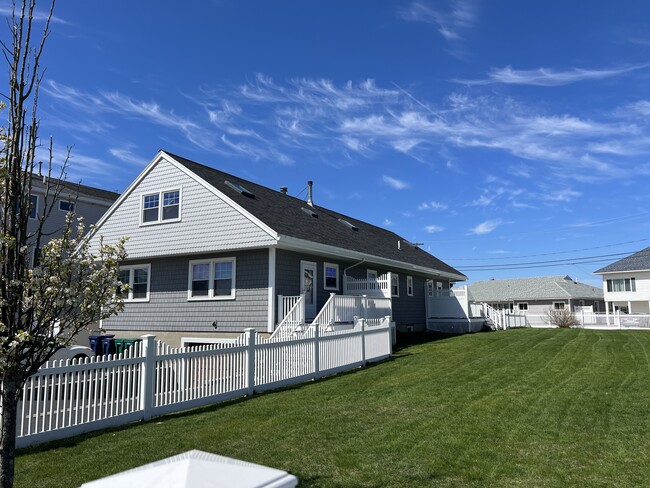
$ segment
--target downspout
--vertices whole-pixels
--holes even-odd
[[[344,293],[347,291],[347,271],[359,265],[360,265],[366,261],[364,257],[362,260],[344,269],[343,274],[344,280],[344,284],[345,288]]]

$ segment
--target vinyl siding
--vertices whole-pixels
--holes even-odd
[[[109,218],[105,221],[91,241],[91,245],[96,246],[100,235],[104,236],[105,241],[111,243],[123,236],[129,237],[126,246],[129,259],[148,259],[154,257],[260,247],[276,242],[263,230],[206,188],[198,183],[165,159],[161,159],[111,214]],[[140,225],[142,195],[181,188],[181,221],[144,225]]]
[[[250,326],[262,332],[266,330],[267,322],[268,272],[268,249],[248,251],[214,254],[209,254],[146,260],[130,261],[128,265],[149,263],[151,267],[149,302],[126,302],[124,311],[119,314],[104,321],[103,326],[109,330],[123,330],[149,332],[163,331],[168,332],[240,332]],[[199,259],[212,259],[220,257],[236,257],[236,296],[234,300],[218,300],[188,301],[188,283],[189,261]],[[212,325],[215,320],[217,324],[216,330]]]

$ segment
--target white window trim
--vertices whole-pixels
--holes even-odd
[[[528,302],[518,302],[517,305],[517,311],[523,312],[527,312],[529,308]],[[526,307],[525,309],[519,308],[522,306],[520,305],[525,305]]]
[[[554,301],[552,307],[553,305],[553,310],[565,310],[567,305],[566,304],[565,302],[561,301]],[[556,304],[562,304],[562,308],[556,308]]]
[[[221,258],[190,260],[188,268],[188,301],[213,301],[232,300],[236,299],[236,257],[225,257]],[[219,262],[232,262],[232,286],[230,295],[214,296],[214,265]],[[192,269],[194,264],[209,264],[209,282],[208,295],[193,297],[192,294]]]
[[[59,200],[58,209],[58,210],[67,214],[69,212],[70,212],[74,213],[75,211],[76,203],[71,201],[65,200]],[[67,203],[73,206],[73,209],[71,210],[65,210],[61,208],[61,204],[63,203]]]
[[[323,265],[323,286],[324,290],[339,290],[340,286],[339,281],[340,281],[339,276],[339,265],[334,263],[324,262]],[[328,267],[336,269],[336,287],[328,287],[326,284],[327,278],[326,274],[326,270]]]
[[[413,277],[409,275],[407,275],[407,282],[406,286],[407,292],[407,296],[414,296],[414,290],[413,281]]]
[[[146,226],[170,223],[182,221],[183,191],[181,186],[176,188],[171,188],[159,191],[147,192],[141,194],[140,199],[140,226]],[[178,217],[174,219],[170,219],[162,220],[163,206],[163,197],[164,193],[172,192],[177,191],[179,192],[179,208]],[[157,195],[159,196],[158,217],[157,221],[144,222],[144,200],[146,196]]]
[[[151,264],[139,264],[137,265],[122,266],[118,269],[123,270],[129,270],[129,282],[128,284],[129,288],[128,292],[128,296],[123,298],[123,302],[127,303],[150,302],[150,292],[151,270]],[[133,298],[133,290],[134,270],[143,268],[147,269],[147,290],[145,298]]]
[[[391,273],[391,281],[390,283],[391,297],[399,297],[399,274],[395,273]],[[393,292],[393,279],[395,278],[397,282],[397,292],[395,295]]]

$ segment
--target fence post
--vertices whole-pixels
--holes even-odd
[[[318,324],[314,324],[314,352],[313,350],[314,357],[314,380],[320,377],[320,345],[319,347],[320,341],[320,328]]]
[[[365,340],[366,324],[366,320],[365,318],[360,320],[361,326],[361,348],[362,366],[365,366],[366,362],[366,347]]]
[[[247,349],[246,376],[246,382],[247,396],[251,396],[254,392],[255,382],[255,355],[256,333],[256,329],[252,328],[244,328],[245,342]]]
[[[365,321],[368,317],[367,316],[367,310],[368,304],[367,299],[367,295],[363,294],[365,295],[362,295],[362,300],[363,314],[363,318]]]
[[[142,347],[142,353],[145,361],[141,363],[140,404],[140,408],[142,411],[142,419],[146,421],[150,420],[152,416],[152,411],[154,400],[155,370],[155,357],[156,353],[155,346],[155,335],[148,334],[141,336],[143,340]]]

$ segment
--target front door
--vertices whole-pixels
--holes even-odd
[[[301,261],[301,293],[305,293],[305,315],[307,319],[313,319],[316,315],[316,278],[317,280],[316,272],[317,270],[316,263],[304,261]]]

